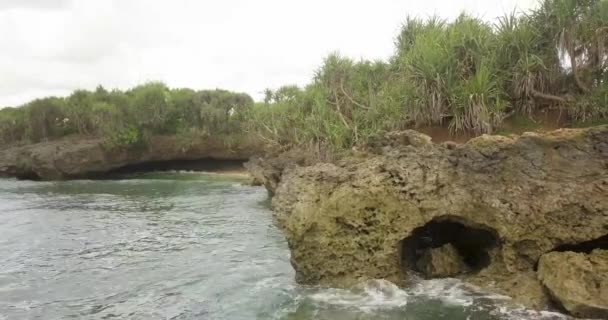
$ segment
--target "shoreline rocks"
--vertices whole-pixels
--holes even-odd
[[[442,275],[458,273],[458,277],[477,286],[513,297],[514,301],[538,309],[546,308],[553,297],[549,296],[535,269],[541,256],[564,246],[575,252],[581,243],[592,243],[608,234],[608,125],[586,129],[563,129],[544,134],[532,133],[508,137],[483,135],[464,144],[433,144],[428,137],[411,130],[387,134],[372,141],[356,155],[334,163],[321,163],[305,166],[291,165],[275,171],[260,169],[257,175],[273,182],[265,184],[274,195],[272,205],[277,224],[286,236],[297,281],[301,283],[345,287],[370,279],[383,279],[406,286],[427,249],[451,245],[470,271],[438,272]],[[453,254],[445,263],[455,262]]]
[[[150,164],[175,161],[204,160],[246,161],[250,157],[258,153],[260,148],[254,143],[246,143],[232,147],[227,147],[223,142],[210,139],[191,143],[186,147],[181,146],[176,136],[155,136],[150,138],[148,143],[144,146],[125,149],[107,150],[102,139],[75,137],[70,137],[58,140],[22,146],[11,147],[0,151],[0,176],[39,180],[54,180],[100,176],[121,168],[130,167],[134,170],[139,166],[145,166]]]
[[[538,274],[540,280],[557,303],[572,315],[583,318],[593,318],[608,319],[608,250],[597,249],[588,254],[571,252],[553,252],[543,255],[539,261]]]

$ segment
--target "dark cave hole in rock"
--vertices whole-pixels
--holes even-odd
[[[16,175],[16,178],[19,180],[24,180],[39,181],[41,180],[40,176],[36,173],[32,171],[27,171],[25,172],[21,172]]]
[[[565,244],[558,246],[551,250],[547,252],[572,252],[590,254],[593,250],[598,249],[608,250],[608,234],[595,239],[574,244]],[[534,271],[538,271],[538,265],[539,261],[537,260],[534,266]]]
[[[499,238],[496,231],[488,227],[469,224],[457,217],[442,217],[431,221],[421,227],[414,229],[411,235],[401,241],[401,266],[407,270],[413,270],[424,274],[427,278],[455,276],[459,274],[477,272],[489,265],[491,261],[489,251],[499,245]],[[443,267],[443,271],[437,271],[433,274],[429,274],[428,269],[424,270],[422,264],[426,264],[430,253],[438,249],[442,250],[447,247],[452,248],[453,255],[439,253],[446,257],[440,257],[431,263],[450,263],[450,259],[459,261],[460,266],[449,271]]]
[[[178,160],[156,161],[143,162],[135,164],[130,164],[110,171],[105,173],[93,174],[92,176],[99,178],[110,177],[118,175],[134,174],[159,171],[195,171],[218,172],[235,171],[244,170],[243,164],[248,160],[222,160],[210,158],[202,158],[204,159],[186,160]]]

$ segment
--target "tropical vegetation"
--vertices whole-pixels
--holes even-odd
[[[502,124],[510,118],[532,119],[539,112],[551,110],[562,114],[566,124],[604,123],[608,118],[608,0],[543,0],[537,9],[521,14],[510,13],[490,23],[464,13],[452,22],[435,17],[429,19],[407,18],[396,39],[394,55],[387,61],[355,61],[335,53],[327,57],[311,83],[303,88],[289,86],[266,92],[265,104],[255,106],[253,126],[259,135],[278,144],[320,144],[339,148],[347,148],[380,131],[426,126],[442,126],[454,133],[466,132],[476,134],[500,132]]]
[[[242,131],[240,123],[244,118],[244,113],[253,106],[253,100],[249,95],[221,90],[210,90],[196,91],[188,89],[170,89],[163,83],[151,82],[126,91],[115,90],[109,91],[100,86],[94,91],[78,90],[65,98],[52,97],[34,100],[19,108],[5,108],[0,111],[0,142],[6,144],[25,142],[32,143],[50,140],[72,135],[103,137],[109,147],[128,147],[147,143],[147,138],[156,135],[177,135],[201,138],[212,135],[221,137]]]
[[[110,145],[134,145],[154,134],[196,134],[235,137],[248,136],[278,147],[302,146],[345,150],[382,131],[429,126],[441,126],[453,133],[479,134],[500,132],[503,123],[514,116],[532,119],[540,111],[555,110],[572,124],[601,123],[608,119],[608,0],[542,0],[536,9],[522,14],[511,13],[491,23],[464,13],[451,22],[435,17],[427,19],[407,17],[395,41],[395,53],[386,61],[354,60],[334,52],[327,57],[308,85],[301,87],[291,85],[264,92],[264,102],[255,103],[248,95],[219,90],[203,91],[169,88],[161,83],[148,83],[124,92],[116,90],[108,91],[101,87],[92,92],[80,90],[65,98],[46,98],[33,101],[19,108],[0,109],[0,142],[7,144],[20,141],[37,142],[73,134],[105,137]]]

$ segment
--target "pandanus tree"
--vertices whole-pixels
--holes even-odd
[[[608,101],[605,97],[606,85],[606,73],[608,66],[608,0],[546,0],[530,16],[533,26],[545,42],[545,50],[554,56],[550,61],[555,63],[561,70],[558,76],[564,78],[560,84],[561,102],[568,105],[568,111],[575,118],[587,118],[592,110],[588,106],[589,99],[604,95],[604,103]],[[597,104],[602,104],[601,100],[596,102],[592,109],[597,110]]]
[[[509,113],[518,113],[526,115],[530,115],[537,110],[539,106],[545,105],[562,104],[566,102],[565,98],[558,96],[558,89],[556,85],[561,72],[559,60],[554,51],[552,41],[543,36],[530,16],[518,16],[513,13],[500,18],[495,25],[497,45],[495,55],[497,62],[497,72],[503,80],[503,87],[511,102],[513,108]]]
[[[333,109],[343,123],[344,127],[351,128],[353,108],[352,98],[346,93],[345,84],[350,81],[354,63],[352,60],[342,57],[339,54],[335,53],[328,56],[325,60],[323,65],[316,73],[313,82],[323,89],[326,96],[326,102],[329,108]]]
[[[553,40],[555,49],[560,58],[567,63],[577,88],[581,93],[589,93],[593,86],[599,85],[596,76],[604,73],[607,53],[605,45],[608,38],[608,2],[599,0],[546,0],[542,5],[533,15],[544,35]]]
[[[481,20],[463,14],[456,21],[449,23],[433,18],[425,22],[415,19],[408,19],[397,40],[397,52],[393,62],[397,65],[397,72],[401,73],[409,84],[403,90],[411,90],[412,101],[409,107],[408,112],[415,123],[421,125],[440,125],[447,122],[452,131],[473,131],[477,133],[491,132],[502,120],[505,107],[504,94],[502,90],[502,80],[497,72],[497,63],[495,55],[496,45],[495,36],[491,27]]]

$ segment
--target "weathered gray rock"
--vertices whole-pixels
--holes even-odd
[[[229,147],[220,141],[209,139],[202,139],[198,141],[190,141],[186,146],[173,136],[156,136],[149,139],[146,146],[127,149],[116,149],[110,150],[105,147],[102,139],[71,137],[59,140],[9,148],[0,151],[0,176],[8,176],[49,180],[75,178],[107,172],[124,166],[159,161],[211,159],[222,160],[245,160],[259,152],[259,146],[252,142],[246,142],[238,146]]]
[[[448,243],[438,248],[434,248],[426,250],[422,257],[416,262],[417,268],[428,278],[437,278],[454,277],[466,272],[467,268],[462,257],[456,248],[452,244]]]
[[[565,129],[544,134],[528,133],[518,137],[482,136],[460,145],[432,144],[427,137],[410,131],[377,139],[364,153],[333,164],[323,163],[306,167],[294,166],[282,172],[272,203],[277,223],[287,238],[297,279],[301,283],[340,286],[349,286],[366,279],[386,279],[398,284],[407,284],[410,272],[420,258],[415,252],[430,242],[436,247],[448,243],[458,245],[466,264],[472,271],[459,276],[469,282],[514,297],[516,301],[537,308],[545,307],[548,300],[533,269],[542,255],[561,245],[579,243],[599,238],[608,234],[608,125],[587,129]]]
[[[553,252],[543,255],[540,259],[538,269],[538,277],[557,302],[572,315],[584,318],[597,318],[608,319],[608,250],[602,250],[598,249],[589,254],[570,252]]]

